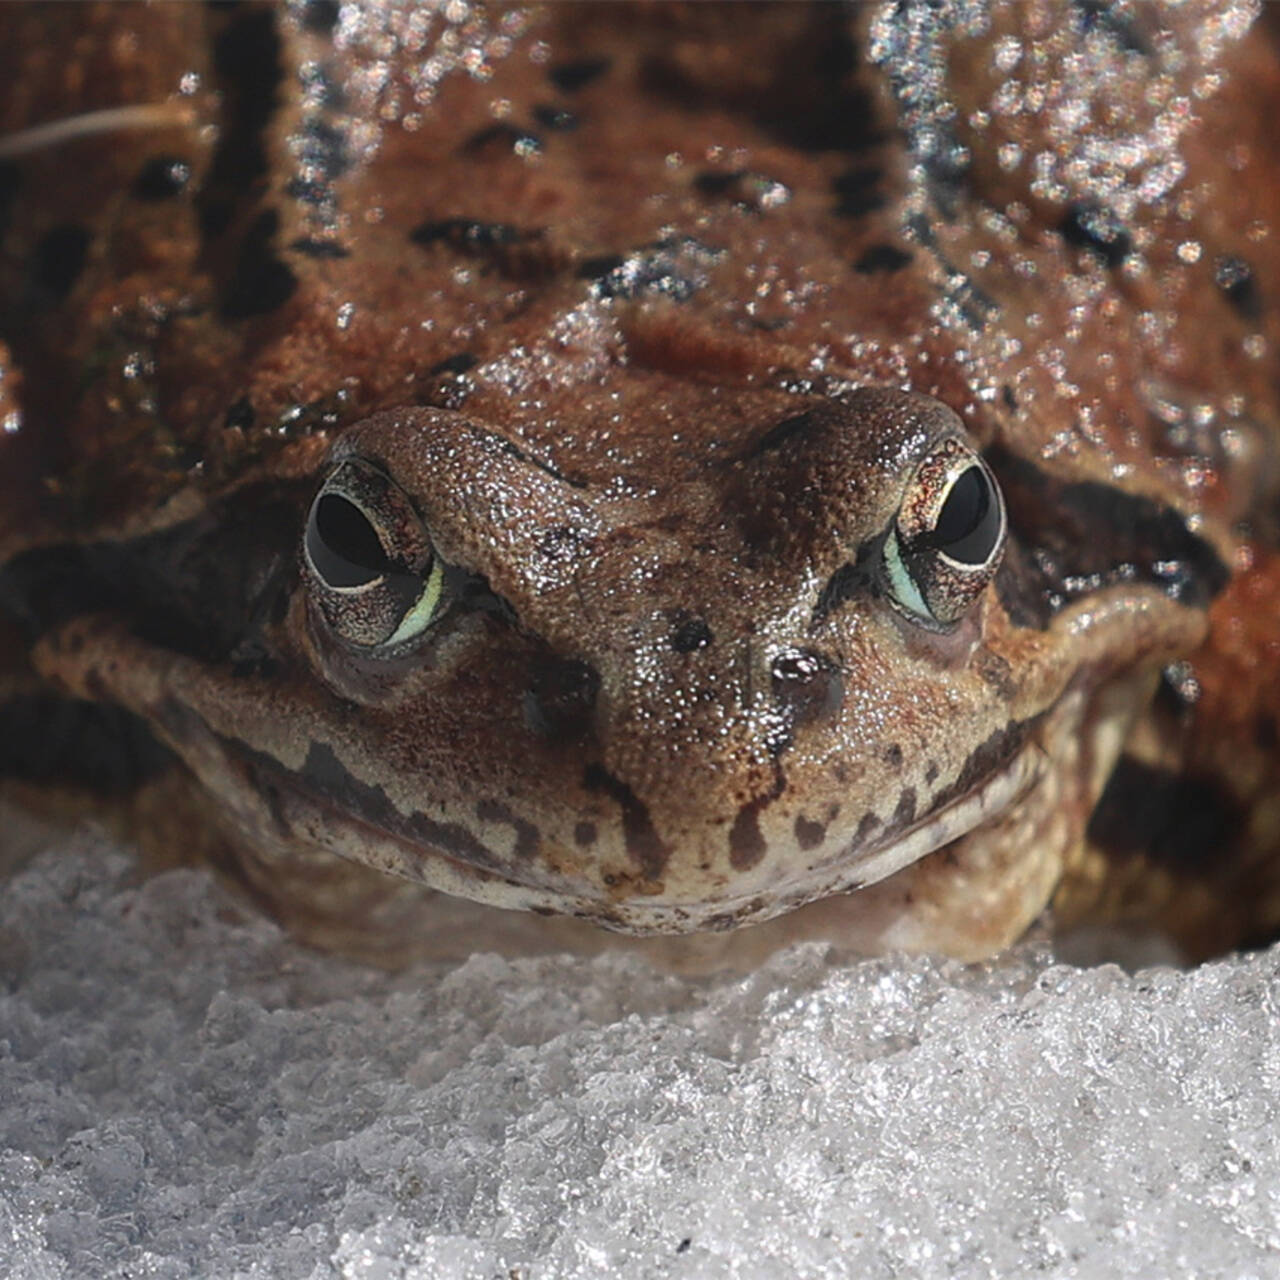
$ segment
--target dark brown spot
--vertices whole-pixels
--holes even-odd
[[[891,821],[893,826],[898,827],[905,826],[914,821],[916,814],[916,793],[914,788],[908,787],[901,794]]]
[[[289,248],[294,251],[316,260],[335,260],[350,257],[350,250],[336,240],[324,238],[304,237],[291,242]]]
[[[1096,204],[1078,202],[1070,205],[1059,227],[1065,241],[1072,246],[1089,251],[1109,268],[1118,268],[1132,250],[1132,239],[1113,212]]]
[[[575,130],[579,125],[578,117],[573,113],[563,108],[547,104],[539,104],[534,107],[533,114],[538,123],[548,130],[556,132],[567,132]]]
[[[786,783],[785,772],[775,761],[773,784],[767,792],[742,805],[734,820],[729,834],[730,862],[735,869],[747,869],[757,864],[767,851],[767,845],[759,826],[759,814],[785,792]]]
[[[191,168],[188,160],[170,155],[156,155],[146,161],[137,174],[131,187],[131,194],[137,199],[147,202],[156,202],[175,197],[183,192],[190,180]]]
[[[234,268],[222,291],[220,308],[224,318],[236,320],[269,313],[279,308],[291,298],[297,286],[297,278],[287,265],[275,254],[274,242],[279,223],[279,215],[274,209],[269,209],[262,212],[249,227],[241,243]]]
[[[835,212],[840,216],[858,218],[884,207],[888,199],[877,187],[884,173],[879,167],[864,166],[851,169],[837,176],[832,182],[832,188],[837,197]]]
[[[1123,50],[1147,56],[1152,55],[1152,47],[1143,32],[1135,26],[1133,17],[1123,12],[1109,0],[1073,0],[1080,14],[1080,26],[1085,33],[1096,30],[1104,32]]]
[[[474,154],[488,150],[509,152],[525,157],[542,153],[542,141],[538,135],[506,121],[500,121],[483,128],[470,136],[463,145],[463,150],[469,154]]]
[[[729,835],[730,863],[736,870],[745,870],[757,865],[763,858],[767,850],[767,845],[759,826],[759,813],[770,801],[772,797],[764,797],[751,801],[740,809],[734,821]]]
[[[608,254],[588,257],[579,260],[575,268],[575,276],[580,279],[593,280],[600,279],[619,269],[625,261],[625,256],[618,254]]]
[[[935,782],[940,772],[939,767],[936,763],[931,761],[928,765],[926,770],[925,777],[926,784],[931,785]]]
[[[415,244],[426,246],[442,242],[457,250],[475,253],[496,248],[525,243],[540,238],[544,233],[539,229],[523,229],[510,224],[485,222],[459,217],[431,220],[420,224],[410,232],[409,237]]]
[[[713,196],[722,195],[730,192],[745,174],[746,170],[704,170],[695,175],[693,185],[700,193]]]
[[[870,247],[863,253],[854,265],[854,270],[863,274],[894,273],[908,266],[912,260],[912,254],[889,244],[878,244]]]
[[[302,23],[305,29],[316,34],[327,35],[333,30],[340,16],[340,5],[337,0],[306,0],[302,14]]]
[[[589,847],[595,844],[598,838],[598,832],[595,824],[586,820],[577,822],[574,828],[574,840],[581,847]]]
[[[973,279],[967,279],[946,295],[957,307],[968,323],[980,331],[994,312],[999,311],[999,305],[992,296],[977,286]]]
[[[571,264],[571,256],[563,245],[550,238],[545,227],[524,228],[505,223],[488,222],[456,217],[422,223],[409,234],[413,242],[426,247],[441,243],[468,257],[482,259],[507,278],[515,280],[542,280],[558,274]]]
[[[824,823],[808,821],[803,815],[797,815],[794,824],[794,833],[798,846],[805,851],[815,849],[823,843],[826,833],[826,827]]]
[[[214,81],[222,102],[219,117],[218,140],[208,169],[196,198],[200,231],[208,239],[217,238],[234,223],[237,211],[246,211],[247,202],[260,200],[261,180],[268,171],[266,132],[278,105],[277,92],[282,72],[281,46],[276,13],[269,8],[231,10],[228,21],[214,39]]]
[[[655,880],[661,875],[672,853],[672,848],[661,839],[653,823],[646,805],[637,797],[628,784],[614,776],[598,764],[591,764],[584,770],[583,785],[588,792],[603,792],[616,802],[621,810],[625,843],[628,854],[642,869],[647,878]]]
[[[1109,854],[1120,856],[1143,856],[1157,864],[1182,873],[1209,872],[1220,866],[1228,850],[1246,828],[1246,814],[1240,803],[1217,781],[1207,777],[1187,776],[1146,764],[1126,754],[1120,759],[1090,820],[1087,833],[1090,841]]]
[[[322,180],[298,177],[294,177],[287,182],[284,189],[286,195],[293,199],[318,209],[323,209],[331,202],[333,195],[331,184]]]
[[[566,93],[575,93],[606,73],[611,65],[611,59],[607,57],[587,57],[571,61],[554,64],[548,71],[548,78],[556,88]]]
[[[860,820],[855,833],[853,844],[856,847],[866,843],[874,830],[881,826],[881,820],[877,815],[871,812],[866,812]]]
[[[1246,319],[1256,321],[1262,313],[1262,299],[1255,274],[1247,262],[1235,256],[1219,256],[1214,263],[1214,277],[1215,283],[1229,303]]]
[[[904,756],[902,748],[899,744],[894,743],[885,748],[880,756],[884,764],[895,770],[902,766]]]
[[[461,375],[467,372],[477,364],[478,359],[473,353],[463,351],[446,358],[430,368],[429,376],[439,376],[445,374]]]
[[[476,817],[482,821],[509,824],[513,829],[516,837],[513,852],[516,860],[527,861],[533,858],[538,850],[540,839],[538,828],[515,814],[508,806],[499,802],[482,800],[476,803]]]

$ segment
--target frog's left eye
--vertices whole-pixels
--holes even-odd
[[[303,541],[303,553],[311,599],[333,633],[346,642],[367,649],[396,647],[419,636],[440,613],[443,602],[444,571],[422,522],[406,494],[382,471],[363,459],[351,458],[341,463],[329,477],[312,504]]]
[[[965,441],[953,437],[943,441],[918,465],[884,545],[883,575],[892,599],[904,611],[931,627],[948,627],[959,621],[977,600],[996,573],[1005,546],[1006,512],[997,480],[981,458]]]

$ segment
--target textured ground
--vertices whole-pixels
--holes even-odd
[[[660,974],[635,957],[500,959],[486,954],[389,978],[299,950],[261,919],[247,918],[205,875],[178,871],[137,886],[127,858],[89,835],[40,854],[0,890],[0,1274],[10,1277],[488,1277],[1153,1275],[1244,1276],[1280,1273],[1280,1018],[1280,951],[1184,971],[1067,967],[1033,943],[993,967],[925,961],[842,962],[814,944],[785,951],[751,976],[692,980]]]

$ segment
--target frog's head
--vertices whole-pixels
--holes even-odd
[[[383,412],[340,435],[318,481],[282,518],[239,530],[237,544],[255,568],[232,575],[254,601],[235,645],[213,662],[151,644],[147,661],[119,659],[124,639],[62,640],[44,661],[71,686],[120,700],[150,720],[265,847],[322,847],[445,890],[504,905],[569,912],[633,933],[727,927],[879,880],[937,850],[996,830],[1028,836],[1010,817],[1032,793],[1092,799],[1116,747],[1097,693],[1193,643],[1201,617],[1152,567],[1178,558],[1152,534],[1166,517],[1146,499],[1127,498],[1122,517],[1110,521],[1085,484],[1059,482],[993,451],[988,462],[953,411],[923,395],[871,388],[836,398],[809,397],[745,432],[741,447],[649,486],[574,477],[470,417],[435,408]],[[1058,738],[1096,724],[1084,747],[1057,753]],[[1035,914],[1052,879],[1029,890],[1018,911]],[[1093,510],[1098,548],[1075,545]],[[1124,571],[1083,574],[1096,561]],[[1062,769],[1088,780],[1064,787]]]

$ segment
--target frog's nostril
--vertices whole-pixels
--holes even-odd
[[[534,669],[523,699],[524,719],[529,728],[541,736],[559,738],[577,738],[585,735],[589,729],[600,685],[600,677],[595,668],[581,661],[548,658]]]
[[[669,640],[672,648],[678,653],[687,654],[706,648],[713,643],[714,636],[710,628],[703,619],[680,611],[673,617]]]
[[[836,714],[842,703],[844,694],[843,676],[837,664],[828,656],[813,650],[797,648],[784,651],[774,659],[771,669],[771,680],[774,697],[795,727]]]

